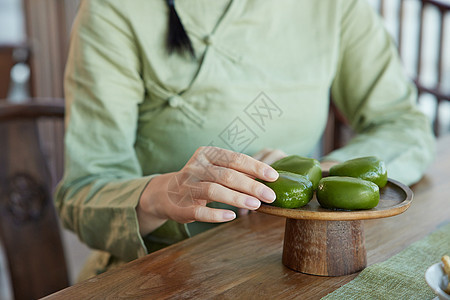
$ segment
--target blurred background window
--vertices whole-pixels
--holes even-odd
[[[367,0],[379,14],[393,40],[397,46],[406,72],[416,85],[419,93],[418,102],[418,108],[427,115],[433,127],[434,132],[437,137],[450,133],[450,0]],[[354,132],[349,128],[347,120],[333,107],[329,122],[323,141],[323,149],[326,153],[343,146],[354,136]]]
[[[0,98],[7,98],[12,102],[20,102],[30,97],[30,77],[29,54],[29,50],[26,44],[25,19],[24,21],[23,6],[22,0],[0,0],[0,91]]]
[[[22,4],[22,0],[0,0],[0,44],[11,44],[22,43],[26,41],[25,25]]]
[[[419,107],[429,118],[433,124],[436,135],[447,134],[450,129],[450,15],[450,0],[368,0],[372,5],[382,15],[385,25],[399,48],[400,54],[407,73],[418,85],[420,94],[418,103]],[[437,93],[444,97],[436,96]],[[429,90],[434,90],[430,94]],[[422,37],[419,36],[422,31]],[[421,59],[418,59],[420,53]]]

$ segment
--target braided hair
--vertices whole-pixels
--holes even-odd
[[[174,0],[166,0],[167,4],[169,8],[169,14],[167,44],[166,46],[169,54],[175,53],[182,54],[189,53],[193,58],[195,55],[193,47],[191,42],[180,20],[175,8]]]

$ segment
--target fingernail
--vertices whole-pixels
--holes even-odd
[[[232,220],[236,218],[236,214],[234,212],[230,211],[227,211],[223,213],[223,217],[225,221],[228,221]]]
[[[279,174],[275,170],[271,168],[267,168],[264,173],[265,177],[271,180],[276,180],[278,178]]]
[[[274,191],[272,189],[266,188],[264,188],[262,194],[262,198],[270,202],[272,202],[276,199],[276,195]]]
[[[252,208],[256,209],[260,207],[260,203],[261,203],[260,201],[254,198],[247,198],[245,202],[245,204],[248,208]]]

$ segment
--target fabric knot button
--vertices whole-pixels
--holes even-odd
[[[212,45],[214,41],[214,39],[212,35],[209,35],[205,37],[204,40],[205,44],[210,45]]]
[[[180,107],[182,106],[184,101],[181,97],[177,96],[171,96],[168,100],[169,106],[175,108]]]

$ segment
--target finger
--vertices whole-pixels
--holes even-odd
[[[261,160],[263,162],[270,165],[271,164],[287,156],[287,155],[284,151],[277,149],[265,154],[267,155],[265,155]]]
[[[268,181],[275,181],[279,176],[277,171],[270,166],[251,157],[247,155],[241,153],[219,148],[215,147],[205,147],[205,151],[203,153],[209,161],[213,165],[219,166],[236,170],[241,172],[255,177],[261,179]]]
[[[210,208],[204,205],[198,204],[193,204],[188,206],[183,207],[176,205],[172,205],[170,212],[170,219],[182,224],[186,223],[190,223],[195,221],[208,222],[224,222],[232,220],[236,218],[236,215],[233,211],[224,209],[216,209]],[[207,200],[197,200],[194,202],[198,203],[202,202],[206,204]]]
[[[324,161],[320,162],[321,167],[323,171],[329,171],[330,168],[335,165],[339,163],[340,162],[334,161]]]
[[[236,218],[236,214],[232,211],[231,210],[219,209],[215,209],[204,206],[196,206],[194,209],[194,217],[196,221],[207,222],[212,222],[214,223],[230,221]]]
[[[256,198],[234,190],[232,190],[224,186],[217,183],[206,182],[202,182],[198,184],[199,189],[203,193],[197,197],[206,200],[224,203],[238,208],[254,210],[260,207],[261,201]]]
[[[270,148],[265,148],[261,150],[260,151],[253,155],[252,156],[254,159],[259,160],[261,161],[263,157],[267,155],[270,152],[274,150]]]
[[[231,189],[254,197],[260,200],[265,202],[270,203],[274,201],[276,197],[274,191],[262,183],[253,179],[249,177],[244,174],[232,169],[211,165],[207,167],[206,171],[203,175],[204,181],[208,181],[213,182]]]

